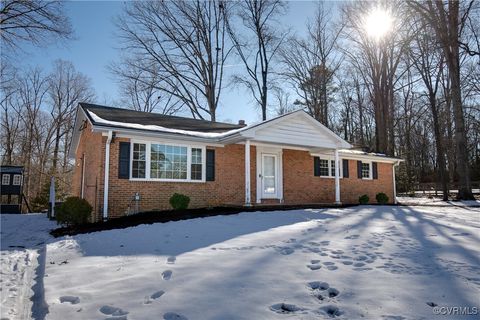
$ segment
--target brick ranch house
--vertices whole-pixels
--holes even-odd
[[[134,210],[145,211],[170,209],[169,199],[175,192],[190,196],[190,207],[195,208],[229,205],[253,205],[283,203],[288,204],[339,203],[358,203],[358,197],[366,193],[373,202],[377,193],[384,192],[393,204],[395,200],[395,166],[402,160],[353,150],[351,145],[303,111],[299,110],[253,125],[238,125],[128,110],[84,103],[80,103],[77,109],[70,154],[76,160],[72,186],[73,194],[87,200],[93,207],[96,220],[122,216],[130,213]]]

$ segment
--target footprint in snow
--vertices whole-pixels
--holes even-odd
[[[116,307],[105,305],[100,308],[99,311],[105,315],[109,315],[115,317],[126,316],[129,312]]]
[[[319,312],[333,318],[340,316],[343,314],[337,306],[333,305],[326,305],[328,306],[324,306],[319,309]]]
[[[176,257],[175,256],[171,256],[167,258],[167,263],[170,264],[174,264],[176,260]]]
[[[154,301],[153,300],[159,299],[164,293],[165,295],[165,291],[161,290],[159,291],[158,291],[149,296],[145,297],[144,305],[145,304],[150,304]]]
[[[294,251],[294,249],[289,247],[283,247],[278,249],[278,252],[283,255],[289,255],[293,253]]]
[[[359,235],[351,235],[344,238],[345,239],[358,239],[359,237]]]
[[[308,267],[308,268],[313,271],[316,270],[318,270],[322,268],[323,267],[319,264],[310,264],[306,266]]]
[[[331,287],[327,289],[328,295],[331,298],[333,298],[339,295],[339,291],[336,289]]]
[[[65,303],[76,304],[80,303],[80,298],[75,296],[61,296],[59,299],[61,303]]]
[[[313,290],[327,290],[329,288],[329,284],[326,282],[317,281],[313,281],[308,283],[308,287]]]
[[[188,320],[188,318],[182,315],[172,312],[168,312],[164,314],[163,317],[164,320]]]
[[[305,310],[306,309],[297,306],[293,304],[282,303],[278,303],[271,306],[270,305],[270,310],[277,313],[282,314],[288,314],[297,312]]]
[[[165,280],[170,280],[171,277],[173,272],[171,270],[167,270],[163,272],[162,273],[162,279]]]

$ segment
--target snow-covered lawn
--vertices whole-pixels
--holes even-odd
[[[50,240],[46,248],[44,284],[47,319],[281,319],[285,318],[316,319],[335,317],[341,319],[457,319],[478,318],[478,315],[462,316],[434,316],[434,307],[469,307],[472,314],[480,305],[480,208],[460,207],[415,207],[363,206],[344,209],[301,210],[246,213],[140,226],[126,229],[105,231]],[[2,294],[7,289],[2,281]]]
[[[42,316],[41,312],[44,299],[42,285],[46,242],[53,239],[47,232],[56,227],[56,223],[48,220],[44,214],[38,214],[18,215],[12,214],[10,215],[0,215],[0,235],[0,244],[1,248],[0,261],[0,281],[1,319],[30,319],[32,315],[32,310],[35,309],[33,316],[37,318]]]
[[[423,197],[397,197],[397,201],[399,204],[406,205],[415,206],[419,205],[424,206],[441,206],[446,207],[451,206],[464,207],[468,206],[469,207],[480,207],[480,200],[453,201],[442,201],[442,199],[437,197],[437,198],[431,197],[433,198]]]

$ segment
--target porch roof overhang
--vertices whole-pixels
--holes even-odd
[[[265,143],[284,146],[301,147],[309,149],[321,148],[332,149],[349,149],[353,146],[334,133],[329,129],[313,118],[304,111],[300,109],[295,111],[242,129],[222,138],[221,142],[228,144],[237,143],[249,140],[252,142]]]

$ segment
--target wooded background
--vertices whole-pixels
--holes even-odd
[[[443,190],[444,200],[452,188],[458,190],[458,199],[473,199],[472,186],[479,188],[480,172],[480,1],[397,1],[318,3],[314,18],[305,20],[307,32],[300,37],[278,21],[296,4],[275,0],[216,1],[169,1],[127,2],[123,12],[115,21],[120,48],[118,58],[107,67],[121,88],[122,96],[111,104],[143,111],[184,115],[214,121],[221,105],[223,89],[229,86],[241,86],[254,102],[263,120],[303,107],[316,119],[359,148],[405,159],[397,172],[397,191],[409,193],[426,185]],[[60,1],[25,1],[7,0],[0,3],[1,67],[1,163],[25,166],[24,190],[35,211],[45,207],[50,175],[57,176],[59,197],[69,194],[72,165],[67,156],[72,135],[75,108],[79,102],[97,102],[95,91],[89,79],[69,61],[57,60],[48,74],[38,67],[23,67],[15,64],[13,57],[22,43],[45,46],[54,41],[69,41],[75,33]],[[390,30],[382,35],[368,33],[368,18],[375,14],[389,17]],[[226,64],[241,64],[241,72],[226,76]],[[245,112],[250,112],[252,106],[245,106]]]

